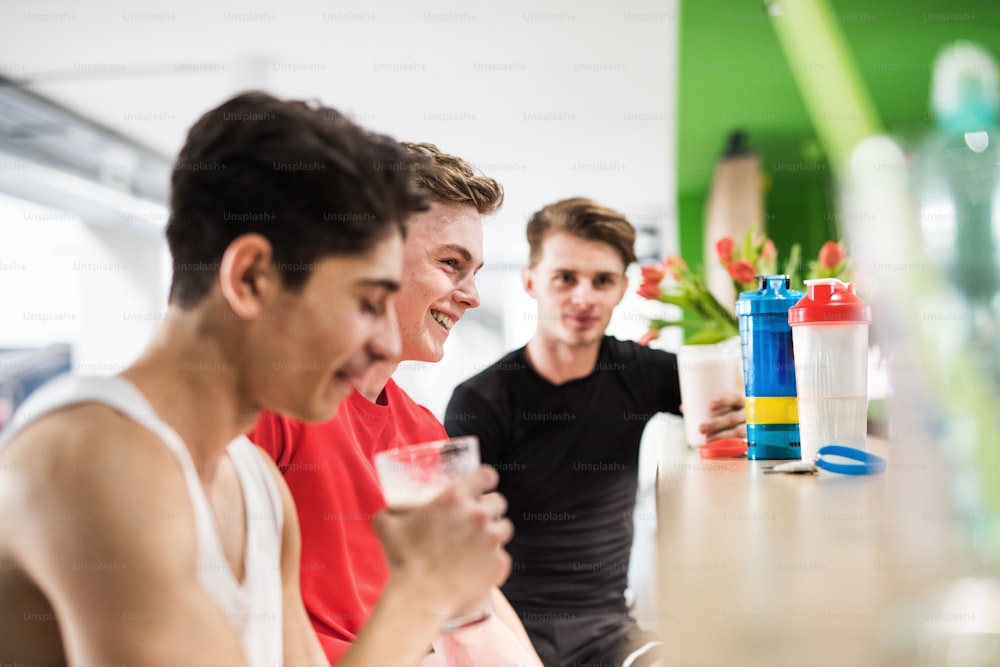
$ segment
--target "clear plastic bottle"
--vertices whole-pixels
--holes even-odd
[[[935,64],[932,87],[932,111],[936,126],[919,145],[912,164],[912,184],[925,253],[934,273],[942,278],[922,314],[923,337],[937,344],[929,367],[936,369],[934,380],[942,407],[942,438],[955,475],[954,488],[956,507],[970,524],[972,537],[980,554],[1000,568],[1000,433],[995,428],[1000,381],[1000,131],[997,127],[1000,87],[996,62],[983,48],[961,41],[942,51]]]
[[[983,49],[966,42],[960,42],[943,51],[936,62],[932,90],[932,106],[935,128],[920,145],[913,164],[914,185],[918,200],[920,226],[928,259],[945,279],[954,304],[949,312],[928,313],[928,322],[939,323],[943,334],[961,336],[980,367],[985,370],[995,390],[1000,391],[1000,213],[1000,134],[997,127],[999,87],[996,62]]]
[[[896,392],[891,401],[897,435],[891,444],[887,511],[882,527],[887,563],[919,558],[917,568],[886,567],[883,580],[887,605],[882,624],[891,664],[912,667],[965,667],[996,664],[1000,649],[1000,487],[1000,155],[1000,131],[997,126],[1000,92],[996,62],[986,51],[966,42],[944,48],[935,63],[932,90],[933,128],[905,151],[890,137],[874,137],[860,143],[852,155],[847,233],[855,248],[859,279],[872,288],[872,303],[882,325],[876,338],[891,351],[890,371]]]
[[[950,478],[951,507],[938,510],[955,518],[968,545],[968,562],[959,567],[963,576],[950,582],[935,598],[925,598],[925,620],[919,627],[920,665],[966,665],[993,664],[1000,652],[1000,620],[994,614],[1000,603],[1000,411],[997,404],[1000,393],[1000,130],[997,126],[1000,91],[997,63],[987,51],[968,42],[959,42],[941,51],[935,63],[932,86],[932,114],[936,125],[918,145],[909,168],[914,210],[928,267],[924,274],[934,278],[921,288],[919,322],[929,379],[932,436]]]

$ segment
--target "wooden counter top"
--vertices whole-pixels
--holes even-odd
[[[870,437],[867,450],[889,458],[887,473],[871,476],[764,474],[763,467],[779,462],[738,459],[702,460],[696,450],[664,451],[660,459],[658,498],[660,622],[670,656],[667,665],[856,667],[905,663],[889,661],[897,641],[897,618],[923,593],[955,572],[955,518],[941,508],[948,506],[942,476],[919,452],[890,448],[888,442]]]

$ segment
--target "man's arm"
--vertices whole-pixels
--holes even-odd
[[[537,654],[529,637],[519,617],[507,599],[499,589],[494,589],[491,593],[491,603],[497,617],[511,632],[520,644],[527,649],[526,654],[532,658],[535,662],[526,662],[523,664],[536,664],[541,665],[541,661]]]
[[[301,596],[300,573],[301,537],[294,503],[287,485],[274,463],[263,453],[279,489],[283,508],[283,525],[281,565],[283,597],[283,630],[284,664],[299,667],[317,667],[329,664],[309,619]],[[407,605],[406,596],[394,591],[387,597],[384,593],[375,609],[383,620],[373,622],[375,613],[362,634],[366,639],[360,650],[352,649],[337,663],[343,667],[372,664],[417,664],[419,658],[427,653],[434,630],[433,623],[407,623],[416,605]],[[408,643],[407,634],[413,637]]]
[[[19,517],[11,528],[13,554],[29,577],[38,585],[56,612],[68,664],[176,665],[181,664],[244,665],[241,643],[223,612],[199,583],[194,513],[179,461],[158,438],[144,428],[103,406],[86,405],[61,411],[27,428],[8,444],[9,459],[18,473],[16,487],[4,502],[21,508],[10,515]]]
[[[504,665],[510,667],[542,667],[542,663],[533,646],[520,620],[507,600],[497,588],[491,592],[490,601],[494,609],[494,616],[482,623],[448,634],[439,635],[434,642],[435,653],[441,658],[441,664],[457,666],[486,665]]]
[[[429,504],[409,510],[387,510],[375,516],[375,526],[393,572],[371,617],[355,643],[340,664],[362,665],[381,664],[380,646],[412,647],[412,652],[390,658],[407,662],[420,660],[446,620],[481,600],[509,574],[511,559],[502,547],[512,536],[513,528],[509,520],[502,518],[507,504],[497,493],[487,493],[498,481],[494,470],[482,467],[453,484]]]
[[[427,654],[432,641],[446,620],[484,595],[488,588],[505,579],[511,561],[502,547],[513,531],[507,520],[500,520],[506,505],[497,494],[485,494],[496,482],[495,472],[483,468],[453,485],[430,504],[408,511],[381,512],[376,518],[376,527],[394,571],[367,623],[349,651],[336,663],[342,667],[368,667],[379,664],[418,664]],[[327,664],[304,607],[299,586],[300,533],[290,491],[272,462],[268,462],[281,493],[284,515],[282,559],[285,664],[300,666]]]

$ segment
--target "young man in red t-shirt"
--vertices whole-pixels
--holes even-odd
[[[418,177],[431,194],[431,208],[409,218],[404,246],[403,279],[394,307],[401,338],[401,359],[379,363],[355,383],[355,391],[342,403],[333,419],[316,425],[266,412],[249,437],[274,457],[295,499],[302,533],[301,583],[304,603],[329,660],[334,664],[352,643],[371,612],[389,576],[389,567],[370,523],[373,515],[386,506],[372,460],[377,452],[395,447],[446,438],[445,429],[429,410],[415,403],[391,378],[400,360],[439,362],[450,330],[466,311],[480,304],[474,276],[483,263],[482,215],[495,212],[502,204],[502,189],[495,180],[475,173],[467,163],[428,144],[404,144],[409,150],[430,158],[433,164]],[[446,656],[463,654],[479,663],[502,659],[507,664],[541,665],[520,622],[498,589],[492,596],[495,617],[480,627],[455,633],[437,645]]]

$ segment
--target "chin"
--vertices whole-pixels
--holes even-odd
[[[337,391],[333,397],[324,397],[323,401],[318,401],[309,407],[309,409],[300,415],[294,415],[298,420],[307,422],[318,423],[329,421],[336,413],[339,406],[351,393],[351,388],[341,391]]]
[[[441,361],[444,355],[443,342],[434,341],[426,341],[422,347],[414,351],[413,355],[408,355],[408,359],[412,361],[431,363],[435,363]]]
[[[588,345],[599,341],[604,336],[602,331],[592,330],[594,331],[574,331],[568,332],[565,338],[568,342],[574,345]]]
[[[428,350],[423,353],[416,356],[410,360],[425,363],[436,363],[442,360],[444,355],[443,350]]]

